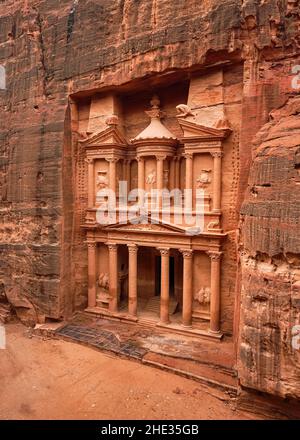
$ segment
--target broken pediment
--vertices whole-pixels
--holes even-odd
[[[217,128],[209,127],[193,122],[180,118],[177,119],[183,131],[184,135],[182,140],[184,141],[188,139],[193,140],[214,140],[219,141],[225,139],[232,131],[229,126],[221,125],[221,128]]]
[[[110,146],[108,145],[115,146],[122,146],[124,147],[128,145],[127,139],[125,137],[121,132],[115,124],[102,131],[94,134],[90,137],[86,139],[80,141],[85,148],[91,147]]]

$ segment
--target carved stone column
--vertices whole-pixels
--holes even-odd
[[[145,161],[143,157],[139,157],[138,159],[137,157],[138,165],[138,189],[143,190],[145,189]]]
[[[184,155],[186,162],[186,183],[185,188],[188,189],[192,190],[193,188],[193,154],[189,153],[184,154]]]
[[[217,213],[221,213],[221,201],[222,179],[222,156],[223,156],[222,152],[217,152],[215,153],[211,153],[213,157],[214,162],[213,167],[213,211]]]
[[[109,165],[109,188],[116,193],[117,188],[116,173],[116,168],[118,160],[118,158],[111,158],[113,159],[108,159]]]
[[[109,305],[109,310],[112,312],[118,312],[118,244],[113,244],[107,243],[109,251],[109,294],[110,298]]]
[[[88,249],[88,306],[89,308],[96,307],[96,285],[97,281],[96,268],[96,254],[97,244],[94,242],[89,242],[87,243]]]
[[[137,188],[139,192],[139,204],[143,206],[145,201],[144,199],[144,195],[143,191],[145,190],[145,161],[143,157],[139,157],[137,158],[138,166],[138,188]]]
[[[131,189],[131,161],[129,158],[128,160],[124,160],[124,180],[127,181],[127,186],[129,192]]]
[[[166,156],[156,156],[157,164],[157,181],[158,201],[158,209],[161,210],[162,208],[163,203],[162,198],[162,193],[164,185],[164,161],[166,158]]]
[[[212,251],[207,253],[211,260],[211,295],[210,314],[211,318],[210,319],[210,332],[216,334],[220,333],[220,305],[221,299],[220,290],[221,262],[222,252]]]
[[[180,170],[181,159],[180,157],[176,157],[175,160],[175,189],[180,189]]]
[[[170,322],[169,317],[169,288],[170,290],[169,283],[169,248],[159,248],[161,256],[161,288],[160,311],[160,322],[163,324],[167,324]]]
[[[128,282],[129,286],[128,309],[129,314],[133,316],[137,316],[137,276],[138,278],[137,271],[137,262],[138,246],[134,244],[128,244],[129,260],[129,271]]]
[[[88,158],[86,161],[88,165],[88,209],[90,209],[94,207],[95,203],[95,184],[94,165],[94,159]]]
[[[156,156],[157,164],[157,190],[163,191],[164,181],[164,160],[167,158],[164,156]]]
[[[175,169],[176,159],[174,158],[173,157],[170,161],[170,173],[169,184],[169,188],[171,191],[176,188],[175,183]]]
[[[183,257],[183,312],[182,323],[184,327],[192,327],[192,315],[193,293],[192,291],[193,287],[192,281],[193,279],[193,250],[181,250]]]

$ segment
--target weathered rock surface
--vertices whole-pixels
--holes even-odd
[[[293,347],[294,327],[300,323],[300,188],[299,159],[300,149],[299,145],[300,125],[300,98],[288,100],[286,105],[271,114],[271,122],[265,125],[255,138],[253,152],[254,156],[249,179],[249,186],[242,209],[242,258],[242,317],[240,325],[241,339],[239,356],[240,370],[240,378],[243,385],[287,397],[300,397],[300,351]]]
[[[138,83],[152,75],[177,73],[203,69],[216,63],[239,64],[243,66],[242,127],[236,142],[238,146],[234,160],[239,169],[236,178],[239,200],[231,209],[237,213],[242,203],[250,172],[249,186],[243,206],[240,241],[241,263],[237,275],[235,337],[240,333],[239,372],[243,385],[281,395],[299,396],[299,353],[291,349],[291,326],[299,322],[299,170],[298,163],[299,115],[290,111],[293,101],[282,107],[290,96],[297,93],[292,87],[293,67],[300,63],[299,53],[300,39],[300,7],[298,1],[256,0],[158,0],[46,0],[6,0],[0,4],[0,63],[6,67],[7,91],[0,91],[0,246],[1,256],[0,281],[5,287],[5,294],[25,321],[59,319],[86,302],[86,264],[82,258],[84,248],[74,182],[74,172],[79,156],[72,146],[70,95],[102,88],[111,88],[132,81]],[[263,126],[255,141],[252,164],[251,140]],[[237,244],[232,237],[228,245],[234,251]],[[268,123],[269,113],[275,109],[272,122]]]

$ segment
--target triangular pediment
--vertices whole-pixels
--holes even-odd
[[[102,229],[107,230],[129,231],[146,232],[156,232],[175,233],[179,233],[181,234],[187,232],[182,226],[182,228],[157,219],[155,220],[149,216],[138,216],[132,218],[126,223],[117,223],[112,225],[106,226]]]
[[[126,146],[128,143],[126,138],[116,126],[112,126],[114,127],[109,127],[103,131],[94,134],[90,137],[81,141],[80,142],[86,147],[97,147],[102,146],[113,145]]]
[[[222,140],[230,134],[231,130],[229,129],[220,129],[206,126],[196,123],[182,119],[179,119],[178,121],[183,131],[184,135],[183,140],[187,139],[192,138],[190,139],[209,140]]]

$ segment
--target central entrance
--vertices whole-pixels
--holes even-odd
[[[144,247],[140,246],[138,251],[137,264],[137,317],[148,321],[154,323],[160,322],[161,314],[161,297],[162,267],[162,259],[160,251],[153,247]],[[182,317],[183,275],[183,261],[182,254],[177,250],[171,249],[169,253],[169,315],[172,322],[180,322]],[[128,309],[129,286],[128,282],[129,270],[128,251],[127,246],[120,245],[118,256],[118,286],[119,308],[122,312],[126,313]]]
[[[138,268],[138,318],[155,322],[159,322],[160,318],[161,294],[161,268],[162,262],[159,250],[145,247],[139,249]],[[169,306],[170,318],[172,321],[176,320],[176,314],[178,314],[178,320],[180,320],[180,316],[182,300],[182,274],[183,270],[181,254],[175,250],[170,252],[169,263]]]

